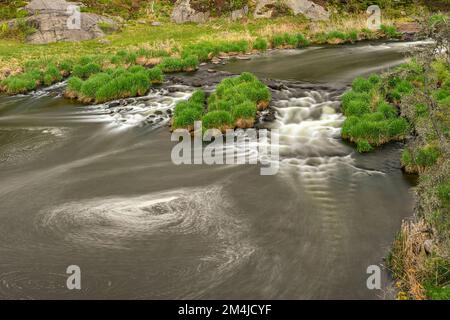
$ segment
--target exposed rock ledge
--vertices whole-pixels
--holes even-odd
[[[94,39],[105,35],[104,31],[99,27],[99,23],[103,23],[113,30],[118,28],[117,24],[114,20],[96,14],[88,13],[79,13],[79,28],[73,24],[71,25],[70,19],[74,17],[74,10],[72,6],[80,4],[63,0],[34,0],[25,7],[30,16],[26,18],[26,22],[38,30],[27,38],[27,42],[35,44],[43,44],[62,41],[78,41]]]

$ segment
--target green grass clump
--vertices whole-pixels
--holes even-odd
[[[80,94],[80,99],[86,102],[94,101],[96,97],[97,91],[103,86],[111,80],[111,76],[109,74],[105,73],[100,73],[90,77],[88,80],[84,81],[81,87]]]
[[[150,69],[149,69],[146,71],[148,75],[149,79],[152,84],[161,84],[164,80],[164,75],[162,71],[159,67],[155,67]]]
[[[423,167],[428,167],[434,165],[437,161],[441,153],[438,147],[430,145],[428,145],[424,147],[419,149],[415,157],[414,161],[416,165]]]
[[[442,207],[448,207],[450,203],[450,180],[447,180],[447,181],[439,185],[437,189],[437,193],[438,197],[441,202]]]
[[[173,128],[175,129],[184,128],[193,129],[194,123],[195,121],[199,121],[202,119],[203,113],[199,110],[195,108],[186,108],[186,109],[180,112],[176,115],[173,120]]]
[[[218,101],[222,100],[235,102],[239,101],[243,102],[242,99],[245,99],[255,103],[258,105],[265,102],[269,102],[271,99],[271,95],[270,90],[251,73],[244,72],[238,77],[225,79],[218,85],[215,93],[210,97],[210,101]]]
[[[199,114],[205,129],[216,128],[222,130],[235,127],[246,128],[252,127],[256,117],[258,106],[263,102],[268,105],[271,98],[270,90],[262,83],[253,74],[244,72],[238,77],[224,79],[216,88],[215,92],[209,96],[205,113],[205,104],[206,96],[203,91],[195,91],[189,100],[179,102],[175,107],[173,123],[173,128],[180,128],[193,129],[193,122],[199,120]]]
[[[35,75],[31,73],[24,73],[16,76],[12,76],[1,82],[1,86],[3,91],[4,91],[8,94],[19,94],[28,92],[33,90],[37,88],[40,83],[40,76],[35,78]]]
[[[69,79],[66,91],[66,96],[72,98],[77,98],[81,101],[87,103],[93,102],[102,103],[113,100],[118,99],[144,95],[152,84],[162,82],[162,73],[158,68],[146,69],[140,66],[132,66],[127,70],[123,68],[109,69],[104,72],[94,74],[84,81],[79,77],[73,76]]]
[[[193,102],[204,105],[206,99],[206,95],[204,91],[200,90],[196,90],[193,94],[189,100],[189,101]]]
[[[71,98],[74,99],[78,97],[78,95],[81,91],[81,89],[83,85],[83,80],[80,78],[73,76],[68,79],[67,86],[65,91],[65,95],[67,98]]]
[[[386,37],[391,38],[397,38],[401,35],[397,30],[395,26],[390,26],[382,24],[380,27],[380,30]]]
[[[355,92],[359,93],[368,92],[374,87],[374,83],[369,79],[366,79],[361,77],[357,77],[353,82],[352,84],[352,88]]]
[[[102,67],[98,64],[96,63],[90,62],[86,64],[79,64],[74,66],[72,74],[77,77],[84,79],[86,79],[93,75],[102,71]]]
[[[282,48],[284,47],[295,48],[309,45],[309,41],[301,34],[299,34],[295,35],[287,33],[283,33],[285,34],[278,34],[273,36],[272,41],[272,47],[275,48]]]
[[[210,111],[212,112],[208,112],[202,119],[204,129],[211,129],[215,128],[221,130],[228,128],[232,128],[234,127],[234,123],[232,115],[228,112],[224,111]]]
[[[382,114],[386,118],[394,118],[398,116],[398,114],[396,108],[388,103],[384,101],[381,101],[378,105],[376,111]]]
[[[43,77],[43,83],[48,86],[56,82],[58,82],[62,80],[63,76],[61,75],[61,71],[54,65],[49,65],[44,72]]]
[[[235,121],[239,119],[255,119],[257,111],[256,105],[249,101],[247,101],[241,104],[237,105],[236,105],[231,108],[231,113]]]
[[[263,51],[267,50],[268,46],[268,42],[263,38],[258,37],[253,44],[253,49],[261,51]]]
[[[173,129],[184,128],[193,130],[194,122],[201,120],[205,110],[204,106],[205,104],[206,97],[205,93],[201,90],[196,90],[192,95],[187,101],[182,101],[177,104],[174,111],[173,125]]]
[[[401,162],[406,171],[416,173],[422,172],[428,167],[435,165],[441,155],[441,151],[437,146],[433,145],[426,145],[426,146],[418,148],[411,150],[407,148],[402,153]]]
[[[366,140],[359,140],[357,143],[357,151],[361,153],[369,152],[373,150],[373,148],[371,144]]]
[[[137,96],[141,96],[145,95],[149,88],[151,84],[151,82],[146,72],[142,72],[132,73],[127,72],[110,81],[106,84],[101,87],[96,93],[95,97],[97,103],[101,103],[112,100]]]
[[[196,56],[192,55],[188,56],[184,57],[186,58],[180,58],[168,57],[164,58],[159,66],[159,67],[162,71],[167,73],[180,72],[184,71],[187,72],[193,71],[197,69],[199,64],[199,60]]]
[[[354,80],[352,84],[352,89],[343,95],[342,100],[342,108],[343,112],[347,117],[342,129],[342,134],[343,138],[355,142],[358,152],[368,152],[373,150],[373,147],[382,145],[392,140],[397,140],[404,139],[410,129],[409,123],[403,118],[399,117],[397,109],[386,101],[384,99],[382,79],[376,75],[372,75],[366,79],[359,77]],[[394,86],[399,91],[406,92],[410,90],[409,83],[399,79],[391,79],[390,86]]]

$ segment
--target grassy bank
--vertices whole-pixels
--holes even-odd
[[[85,80],[89,77],[79,76],[79,69],[90,68],[87,72],[89,76],[102,72],[106,73],[115,68],[127,68],[137,65],[152,67],[156,65],[165,73],[196,70],[199,63],[210,60],[217,56],[227,54],[231,55],[262,51],[272,48],[294,48],[303,47],[313,44],[332,44],[351,43],[362,40],[382,38],[386,39],[395,38],[399,36],[392,25],[384,24],[381,30],[374,32],[365,28],[365,18],[361,16],[352,16],[345,19],[336,19],[331,23],[319,22],[311,23],[299,17],[285,17],[267,20],[252,20],[245,23],[236,23],[223,19],[215,19],[211,23],[203,25],[184,24],[178,25],[167,22],[162,26],[156,27],[138,24],[132,25],[117,33],[108,36],[106,41],[93,40],[76,43],[58,43],[46,45],[30,45],[8,40],[0,40],[0,80],[0,90],[7,94],[14,94],[28,92],[38,87],[60,81],[61,77],[76,76]],[[92,61],[89,65],[84,61]]]
[[[436,41],[435,46],[429,47],[415,54],[409,63],[381,76],[373,75],[367,79],[359,78],[353,82],[352,89],[343,96],[343,110],[347,117],[343,127],[343,138],[354,141],[359,152],[368,152],[378,146],[393,140],[407,140],[401,159],[402,166],[407,173],[419,175],[416,191],[416,211],[412,220],[405,221],[394,243],[388,259],[388,265],[397,281],[399,292],[398,299],[450,299],[450,115],[450,82],[449,39],[450,30],[447,16],[433,16],[424,23],[424,32]]]

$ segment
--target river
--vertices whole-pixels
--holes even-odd
[[[28,95],[0,98],[0,298],[5,299],[277,299],[369,299],[392,298],[389,275],[383,270],[381,290],[369,290],[366,285],[367,266],[381,265],[403,220],[412,214],[413,200],[410,179],[402,173],[399,162],[401,144],[391,144],[368,155],[360,155],[340,139],[340,129],[345,117],[339,112],[339,97],[354,77],[380,71],[401,63],[412,43],[364,43],[355,46],[316,47],[303,50],[275,51],[247,61],[236,61],[217,68],[233,72],[251,71],[262,77],[293,81],[275,93],[272,106],[276,111],[276,119],[270,126],[279,130],[280,150],[280,172],[273,176],[260,176],[260,166],[250,165],[230,166],[174,165],[171,160],[172,146],[166,113],[177,101],[188,98],[194,88],[178,85],[156,90],[128,107],[84,106],[63,99],[55,87]],[[78,265],[82,272],[82,291],[69,291],[66,286],[68,265]]]

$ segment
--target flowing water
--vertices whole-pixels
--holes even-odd
[[[274,94],[272,106],[277,112],[275,121],[269,126],[279,129],[280,172],[273,176],[260,176],[260,166],[251,165],[231,166],[175,166],[171,160],[172,143],[167,125],[167,113],[177,101],[188,98],[193,88],[181,86],[157,90],[127,106],[84,106],[72,103],[54,94],[54,88],[23,96],[0,98],[0,298],[88,298],[164,299],[173,298],[264,299],[389,298],[387,273],[383,273],[383,290],[368,291],[366,284],[368,265],[381,265],[402,220],[412,213],[411,184],[401,172],[399,163],[400,145],[393,144],[362,157],[340,139],[340,128],[345,118],[339,113],[339,98],[348,82],[357,75],[380,70],[400,63],[411,44],[368,44],[270,53],[262,57],[227,64],[224,68],[233,71],[252,71],[263,77],[294,79],[321,85],[305,85],[293,82]],[[79,265],[82,271],[82,291],[69,291],[66,287],[66,270],[69,265]]]

